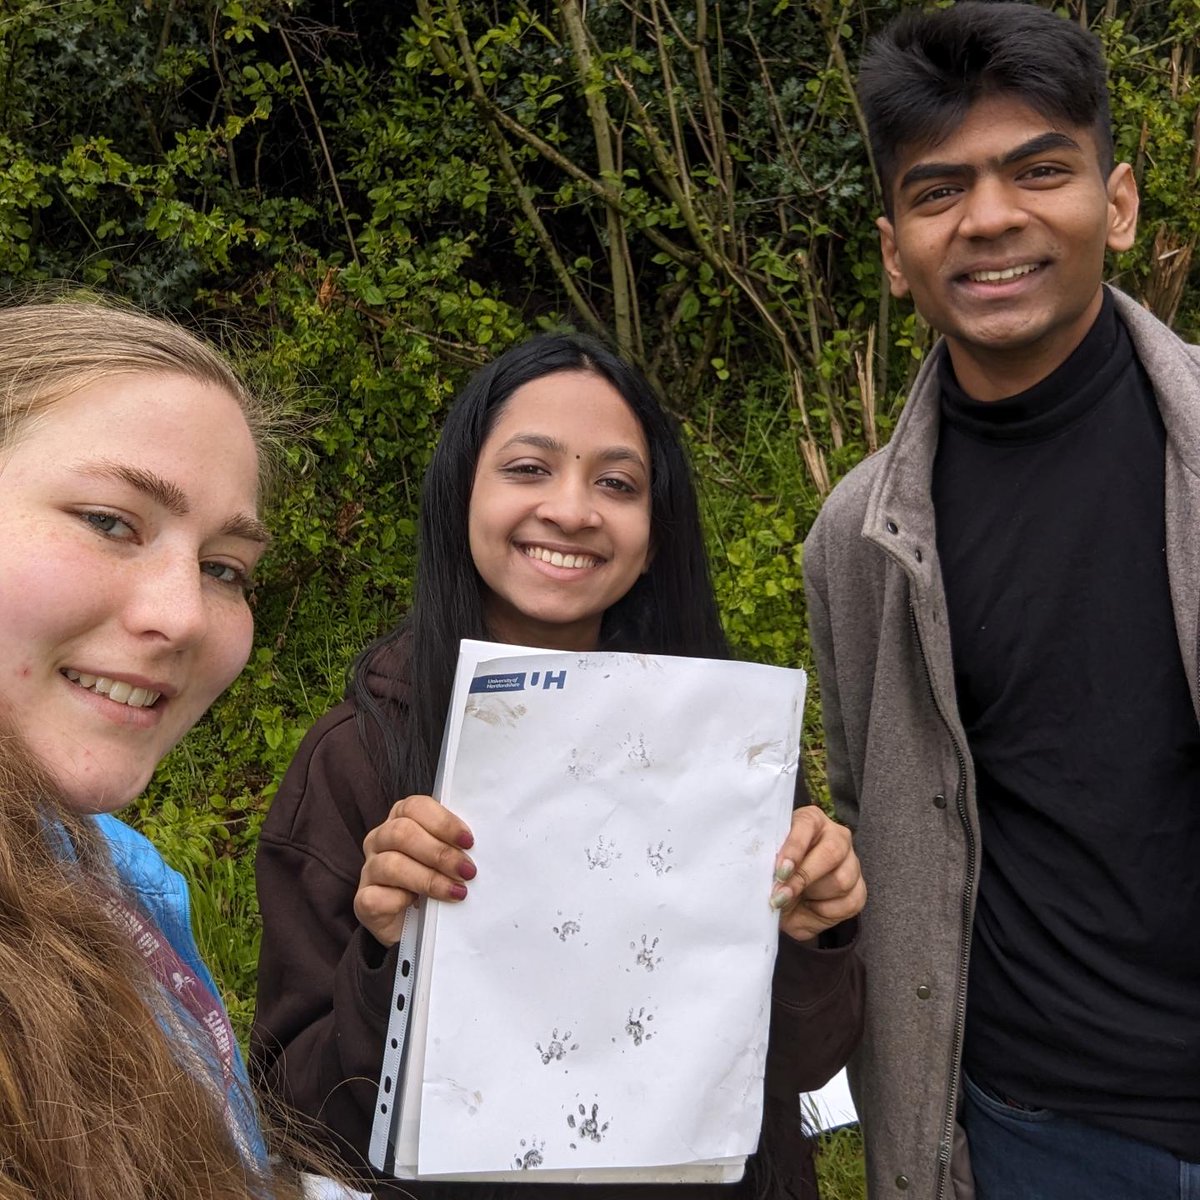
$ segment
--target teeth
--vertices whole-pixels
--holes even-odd
[[[97,694],[104,695],[112,701],[136,708],[149,707],[156,703],[162,693],[141,687],[136,687],[126,682],[113,680],[105,677],[82,673],[68,668],[63,671],[67,678],[85,689]]]
[[[555,566],[575,569],[582,568],[588,568],[596,566],[599,560],[594,557],[582,554],[566,554],[541,547],[533,546],[523,547],[523,552],[528,556]]]
[[[1029,274],[1038,269],[1037,264],[1025,264],[998,270],[982,270],[969,273],[968,279],[978,282],[1003,282]]]

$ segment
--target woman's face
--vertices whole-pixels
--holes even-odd
[[[0,700],[77,811],[110,811],[125,805],[145,787],[155,767],[241,670],[249,654],[253,626],[243,587],[267,540],[256,513],[257,451],[245,420],[233,398],[219,388],[177,375],[115,375],[65,398],[21,423],[13,443],[0,453],[0,507],[7,523],[0,554]]]
[[[543,376],[517,389],[502,409],[479,455],[469,508],[469,539],[472,558],[485,586],[485,615],[492,636],[503,641],[561,649],[592,649],[598,644],[602,614],[629,591],[650,563],[650,456],[642,427],[618,391],[603,378],[587,372],[565,371]]]

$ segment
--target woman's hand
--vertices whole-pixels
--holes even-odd
[[[467,895],[466,882],[476,877],[476,865],[464,851],[473,846],[473,835],[462,821],[430,796],[412,794],[394,805],[386,820],[368,834],[363,843],[365,859],[353,905],[356,918],[380,944],[388,948],[400,939],[405,910],[423,895],[446,901],[462,901]]]
[[[815,804],[794,810],[790,831],[776,859],[775,883],[770,900],[771,906],[780,910],[780,929],[797,940],[811,940],[824,930],[858,914],[866,902],[866,891],[858,858],[852,846],[850,831],[832,820]]]

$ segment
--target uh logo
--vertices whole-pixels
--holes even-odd
[[[505,674],[482,675],[473,679],[469,690],[472,694],[519,691],[540,688],[546,691],[553,688],[561,690],[565,687],[567,675],[566,668],[555,671],[516,672]]]

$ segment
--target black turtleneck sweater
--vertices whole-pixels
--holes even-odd
[[[948,603],[958,702],[977,777],[982,850],[968,994],[964,1069],[974,1078],[1024,1105],[1043,1107],[1159,1145],[1188,1160],[1200,1162],[1200,728],[1188,689],[1168,590],[1164,507],[1165,431],[1150,384],[1106,292],[1103,310],[1086,338],[1062,366],[1024,394],[989,403],[974,402],[957,385],[947,354],[942,361],[943,418],[932,484],[939,552]]]

